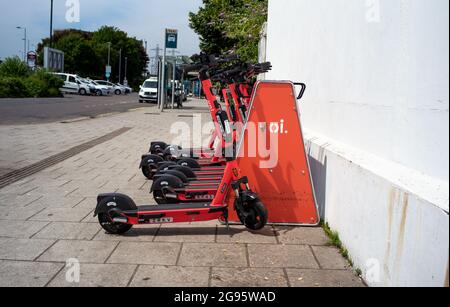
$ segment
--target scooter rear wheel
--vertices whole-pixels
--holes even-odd
[[[152,186],[151,191],[155,200],[157,204],[161,205],[179,203],[179,201],[175,194],[170,196],[175,196],[173,197],[168,197],[167,193],[172,189],[181,189],[185,186],[183,182],[179,177],[172,175],[164,175],[153,182]]]
[[[110,221],[106,213],[101,213],[98,215],[98,219],[101,226],[107,233],[112,234],[123,234],[129,231],[133,226],[133,225],[117,223],[114,223]]]
[[[180,159],[178,162],[179,165],[188,167],[192,169],[197,169],[201,168],[200,164],[194,159],[190,158],[182,158],[184,159]]]
[[[259,230],[263,228],[267,224],[268,218],[268,212],[266,208],[262,202],[258,201],[249,202],[244,206],[245,210],[245,219],[243,214],[238,214],[241,223],[245,225],[245,227],[251,230]]]
[[[150,148],[149,152],[153,154],[162,154],[167,147],[168,145],[164,142],[152,142]]]
[[[154,175],[153,169],[157,168],[157,163],[159,163],[163,161],[164,160],[160,157],[156,155],[151,155],[143,158],[141,165],[142,172],[145,177],[150,180],[152,180]]]

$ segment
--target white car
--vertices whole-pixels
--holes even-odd
[[[128,94],[132,93],[133,91],[134,90],[130,87],[119,83],[117,83],[117,85],[125,89],[125,93]]]
[[[152,102],[157,102],[158,98],[158,82],[157,78],[150,78],[145,81],[140,87],[139,96],[139,102],[141,103],[149,101]]]
[[[85,79],[96,88],[96,95],[101,96],[107,96],[111,95],[112,91],[112,88],[109,86],[102,85],[92,80],[88,79]]]
[[[112,92],[117,95],[126,94],[126,89],[122,86],[115,84],[114,83],[102,80],[95,80],[96,83],[101,85],[110,87]]]
[[[81,77],[78,76],[78,75],[62,73],[54,73],[54,75],[60,78],[64,81],[64,85],[60,90],[61,92],[68,93],[73,93],[83,95],[95,94],[96,93],[95,88],[93,85],[83,82]]]

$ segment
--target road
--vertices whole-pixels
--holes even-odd
[[[63,98],[46,98],[0,99],[0,125],[12,125],[27,124],[46,123],[72,119],[82,117],[94,117],[103,114],[113,112],[124,112],[130,109],[142,107],[155,107],[155,104],[142,104],[138,103],[137,92],[129,95],[116,95],[105,97],[90,96],[68,95]]]

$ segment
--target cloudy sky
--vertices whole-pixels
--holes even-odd
[[[188,12],[197,10],[202,5],[202,0],[79,0],[80,6],[80,23],[69,23],[66,19],[67,8],[66,4],[77,0],[54,0],[54,29],[74,28],[93,31],[103,25],[116,26],[139,39],[144,39],[148,41],[149,49],[155,48],[156,44],[163,46],[164,28],[174,28],[179,30],[179,51],[183,54],[190,55],[198,52],[198,36],[188,27]],[[41,41],[42,37],[48,37],[49,33],[50,0],[0,0],[0,59],[13,55],[20,55],[23,51],[23,30],[16,29],[17,26],[27,27],[27,32],[31,47]],[[153,52],[149,50],[151,57]]]

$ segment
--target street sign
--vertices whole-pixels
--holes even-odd
[[[106,66],[105,73],[106,78],[109,79],[111,75],[112,69],[112,67],[110,66]]]
[[[178,30],[174,29],[166,29],[166,48],[171,49],[177,49],[178,37]]]
[[[34,67],[36,66],[37,55],[36,52],[32,51],[29,51],[27,54],[27,62],[28,66],[33,68]]]
[[[64,52],[60,51],[61,50],[53,49],[45,46],[44,51],[44,68],[54,72],[64,72]]]

